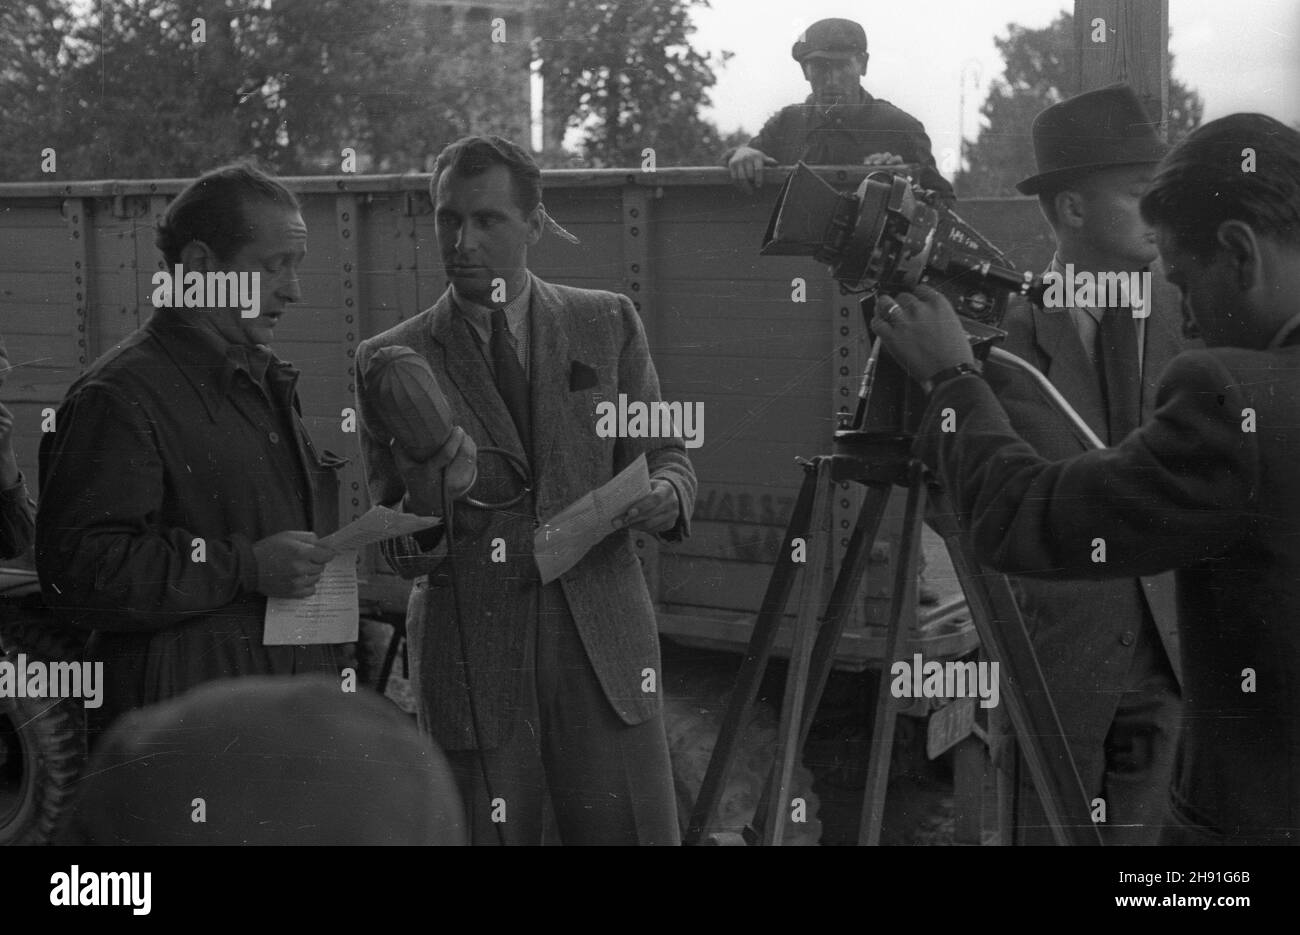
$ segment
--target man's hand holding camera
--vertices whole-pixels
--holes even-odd
[[[964,363],[974,365],[974,356],[964,328],[950,302],[934,288],[920,283],[913,293],[901,293],[893,298],[882,296],[877,300],[876,309],[871,325],[872,331],[881,338],[885,348],[908,372],[917,382],[926,383],[938,373]]]

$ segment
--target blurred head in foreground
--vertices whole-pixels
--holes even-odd
[[[78,798],[57,843],[68,844],[465,844],[463,810],[443,754],[386,700],[368,691],[346,692],[330,677],[244,677],[205,684],[178,698],[125,715],[105,733],[78,785]]]

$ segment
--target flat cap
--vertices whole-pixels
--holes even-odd
[[[817,55],[855,53],[864,55],[867,51],[867,39],[863,27],[856,22],[840,18],[828,18],[816,22],[808,27],[792,47],[792,57],[801,64],[806,58]]]

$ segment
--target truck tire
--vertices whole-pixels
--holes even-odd
[[[83,701],[76,698],[57,699],[0,697],[0,845],[50,843],[73,796],[73,786],[84,766],[88,750]],[[50,619],[15,619],[10,607],[0,608],[0,643],[5,659],[15,666],[20,652],[28,658],[54,661],[79,659],[82,640],[57,628]]]
[[[684,673],[670,673],[665,696],[664,715],[677,800],[679,826],[684,833],[711,756],[734,680],[734,672],[692,670]],[[738,834],[751,822],[774,758],[779,719],[770,705],[757,702],[743,730],[713,823],[705,829],[706,833]],[[792,806],[785,825],[784,844],[798,846],[818,845],[821,835],[817,795],[812,791],[813,775],[801,762],[794,773],[792,799],[802,799],[802,821],[789,820],[797,806]]]

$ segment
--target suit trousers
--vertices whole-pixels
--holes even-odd
[[[666,734],[661,713],[634,727],[625,724],[607,700],[579,636],[559,582],[540,587],[537,619],[520,623],[530,628],[517,708],[504,744],[484,751],[453,751],[447,753],[466,808],[472,844],[543,844],[681,844]]]
[[[1150,615],[1144,611],[1124,692],[1101,748],[1080,765],[1082,783],[1090,801],[1100,796],[1105,802],[1105,821],[1097,823],[1104,845],[1154,845],[1171,822],[1169,800],[1182,706],[1176,679]],[[997,779],[1003,791],[999,798],[1010,807],[1015,845],[1050,845],[1056,842],[1023,756],[1018,755],[1006,758]]]

